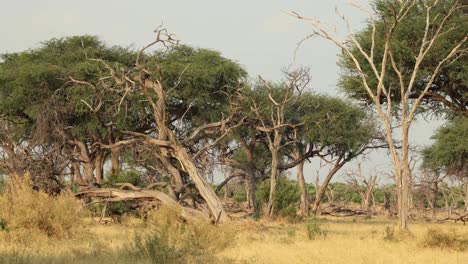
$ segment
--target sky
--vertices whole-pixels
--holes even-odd
[[[340,96],[344,96],[336,86],[339,70],[336,64],[338,51],[333,45],[323,40],[315,39],[306,42],[295,52],[298,42],[311,32],[311,26],[288,15],[292,10],[305,16],[316,17],[332,25],[336,25],[338,32],[344,33],[344,25],[335,14],[336,7],[350,19],[353,28],[357,30],[363,26],[367,15],[348,5],[346,0],[239,0],[235,1],[219,0],[136,0],[132,1],[114,0],[41,0],[0,0],[0,37],[0,53],[15,52],[37,47],[41,41],[68,36],[89,34],[98,36],[109,45],[116,45],[140,48],[153,40],[154,30],[161,23],[183,43],[198,47],[214,49],[245,67],[253,79],[261,75],[264,79],[278,80],[282,78],[281,70],[286,67],[305,66],[310,68],[312,76],[310,89],[316,92]],[[410,135],[412,144],[421,145],[430,144],[430,137],[441,122],[436,120],[417,120]],[[380,171],[390,171],[390,159],[384,151],[369,153],[363,163],[364,172],[370,172],[375,166]],[[306,177],[309,181],[314,177],[317,164],[306,165],[305,171]],[[346,166],[341,174],[356,167],[355,162]],[[356,0],[363,5],[368,5],[367,0]]]

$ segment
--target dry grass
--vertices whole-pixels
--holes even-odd
[[[39,232],[59,238],[69,238],[72,234],[73,230],[80,225],[82,211],[79,201],[75,199],[73,195],[69,193],[63,194],[56,197],[52,197],[43,192],[34,190],[30,178],[29,174],[22,176],[10,176],[2,193],[0,193],[0,219],[2,223],[2,229],[31,233]]]
[[[238,234],[236,246],[225,250],[222,254],[227,257],[248,263],[452,263],[466,263],[468,256],[468,251],[457,252],[436,248],[426,248],[422,246],[427,230],[436,226],[440,229],[454,230],[460,237],[468,238],[468,226],[447,223],[443,224],[431,224],[415,223],[411,225],[412,236],[406,237],[402,240],[393,242],[384,240],[384,233],[387,226],[393,226],[395,222],[383,219],[379,220],[359,220],[330,218],[322,223],[321,228],[325,230],[327,235],[313,240],[309,240],[305,225],[297,224],[292,225],[275,223],[250,223],[249,229],[253,231],[244,230]]]
[[[428,230],[435,229],[457,234],[458,238],[468,239],[468,227],[460,224],[445,223],[441,224],[411,223],[412,235],[401,240],[388,241],[384,239],[386,227],[395,225],[396,221],[385,219],[374,219],[370,220],[358,219],[320,218],[320,227],[327,235],[319,236],[312,240],[308,238],[306,223],[290,224],[285,222],[249,221],[236,221],[227,226],[221,226],[207,231],[201,223],[194,232],[184,233],[172,232],[172,234],[200,239],[197,243],[203,247],[214,247],[210,252],[216,255],[218,262],[222,260],[229,263],[452,263],[465,263],[468,258],[468,250],[462,251],[447,250],[439,247],[431,248],[424,247]],[[106,226],[89,221],[87,229],[68,240],[61,240],[41,234],[35,234],[26,240],[20,238],[12,233],[0,232],[0,263],[152,263],[147,260],[136,258],[129,253],[136,235],[147,235],[157,230],[153,225],[168,225],[157,217],[148,224],[135,218],[124,219],[123,223]],[[218,247],[217,243],[225,243],[227,238],[232,242],[227,248],[225,244]],[[204,263],[192,258],[191,263]],[[182,227],[178,224],[169,228]],[[214,239],[214,244],[206,242]]]

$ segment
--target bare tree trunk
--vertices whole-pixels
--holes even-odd
[[[313,205],[312,210],[313,213],[316,214],[319,208],[322,199],[327,190],[328,186],[329,183],[332,178],[344,164],[344,162],[342,162],[342,157],[339,157],[335,163],[333,168],[330,170],[323,183],[317,191],[316,196],[316,198]]]
[[[81,187],[82,186],[87,185],[87,184],[83,178],[81,174],[80,168],[79,164],[74,162],[72,165],[71,169],[75,179]]]
[[[101,150],[102,151],[98,151],[95,157],[94,161],[95,173],[95,177],[96,181],[98,184],[102,184],[104,176],[104,166],[105,156],[106,156],[105,152]]]
[[[200,194],[206,202],[215,221],[220,223],[225,222],[229,220],[228,216],[224,209],[221,201],[212,188],[200,174],[194,162],[187,153],[187,151],[180,144],[170,130],[169,137],[172,143],[174,150],[174,155],[180,162],[200,193]]]
[[[301,194],[300,205],[300,214],[303,215],[309,215],[309,203],[308,199],[307,194],[306,184],[303,171],[304,166],[304,162],[302,162],[298,164],[297,169],[297,178],[299,185]]]
[[[408,230],[409,208],[409,180],[410,174],[409,159],[408,155],[409,147],[408,137],[409,131],[409,127],[406,123],[404,117],[402,128],[403,135],[402,136],[402,159],[401,188],[400,193],[401,191],[400,200],[400,228],[403,230]]]
[[[120,157],[120,152],[121,152],[120,148],[114,148],[116,149],[111,149],[111,174],[115,174],[119,172],[121,170]]]
[[[278,173],[278,152],[276,148],[274,146],[271,151],[272,157],[271,168],[270,187],[269,200],[267,208],[267,214],[271,219],[274,215],[274,205],[276,197],[276,188]]]
[[[464,201],[465,205],[464,212],[468,212],[468,176],[467,178],[466,176],[464,185],[465,193],[465,199]]]
[[[245,186],[247,197],[247,209],[253,209],[253,212],[255,215],[259,213],[259,208],[258,203],[256,197],[256,182],[255,175],[253,171],[249,171],[246,176],[245,182]]]

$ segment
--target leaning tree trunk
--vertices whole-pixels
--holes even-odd
[[[199,172],[193,160],[187,153],[186,149],[182,147],[175,137],[175,136],[171,130],[168,134],[172,144],[174,157],[179,160],[181,164],[191,179],[194,183],[197,189],[202,197],[206,202],[211,213],[216,223],[220,223],[225,222],[229,220],[228,216],[224,209],[221,201],[214,191],[209,185]]]
[[[341,162],[341,158],[339,158],[332,169],[329,172],[323,183],[320,187],[316,194],[316,198],[313,205],[312,212],[315,214],[317,214],[321,201],[327,190],[328,186],[329,183],[332,178],[344,164],[344,162]]]

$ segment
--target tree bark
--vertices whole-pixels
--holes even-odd
[[[465,177],[464,189],[465,193],[465,199],[464,201],[465,205],[464,212],[468,212],[468,177]]]
[[[298,164],[297,169],[297,179],[298,181],[301,194],[300,205],[300,215],[309,215],[309,201],[307,195],[307,189],[304,175],[303,170],[304,166],[304,162],[302,162]]]
[[[251,171],[246,175],[245,183],[245,187],[247,195],[247,209],[252,209],[254,214],[254,215],[258,215],[259,212],[259,208],[258,203],[256,197],[256,184],[255,173]]]
[[[186,149],[182,147],[175,137],[172,131],[168,131],[169,138],[172,144],[173,148],[173,154],[176,159],[180,161],[183,167],[191,179],[194,183],[202,198],[206,201],[212,215],[216,223],[228,222],[229,217],[224,209],[221,201],[212,188],[200,174],[197,167],[192,159],[187,153]]]
[[[313,206],[312,211],[315,215],[317,213],[322,199],[328,187],[329,182],[336,173],[337,171],[346,163],[342,161],[343,157],[339,157],[335,163],[333,168],[330,170],[323,183],[317,191],[316,196],[316,201],[315,199]]]
[[[102,202],[116,202],[129,200],[152,201],[156,200],[171,208],[174,208],[181,211],[181,217],[188,220],[195,220],[206,219],[208,216],[199,211],[195,210],[191,208],[183,207],[168,195],[160,191],[152,190],[123,190],[108,188],[99,188],[97,189],[89,189],[74,195],[80,198],[93,197],[98,197],[105,198]]]
[[[114,148],[112,149],[111,150],[111,174],[116,174],[121,171],[120,156],[120,152],[121,152],[120,148]]]
[[[94,161],[95,173],[95,177],[96,181],[98,184],[102,184],[104,177],[104,165],[106,154],[103,150],[99,150],[96,154]]]
[[[271,149],[272,158],[271,167],[270,188],[269,199],[267,209],[267,214],[270,219],[274,216],[274,205],[276,197],[276,188],[278,173],[278,152],[276,148],[275,147]]]

